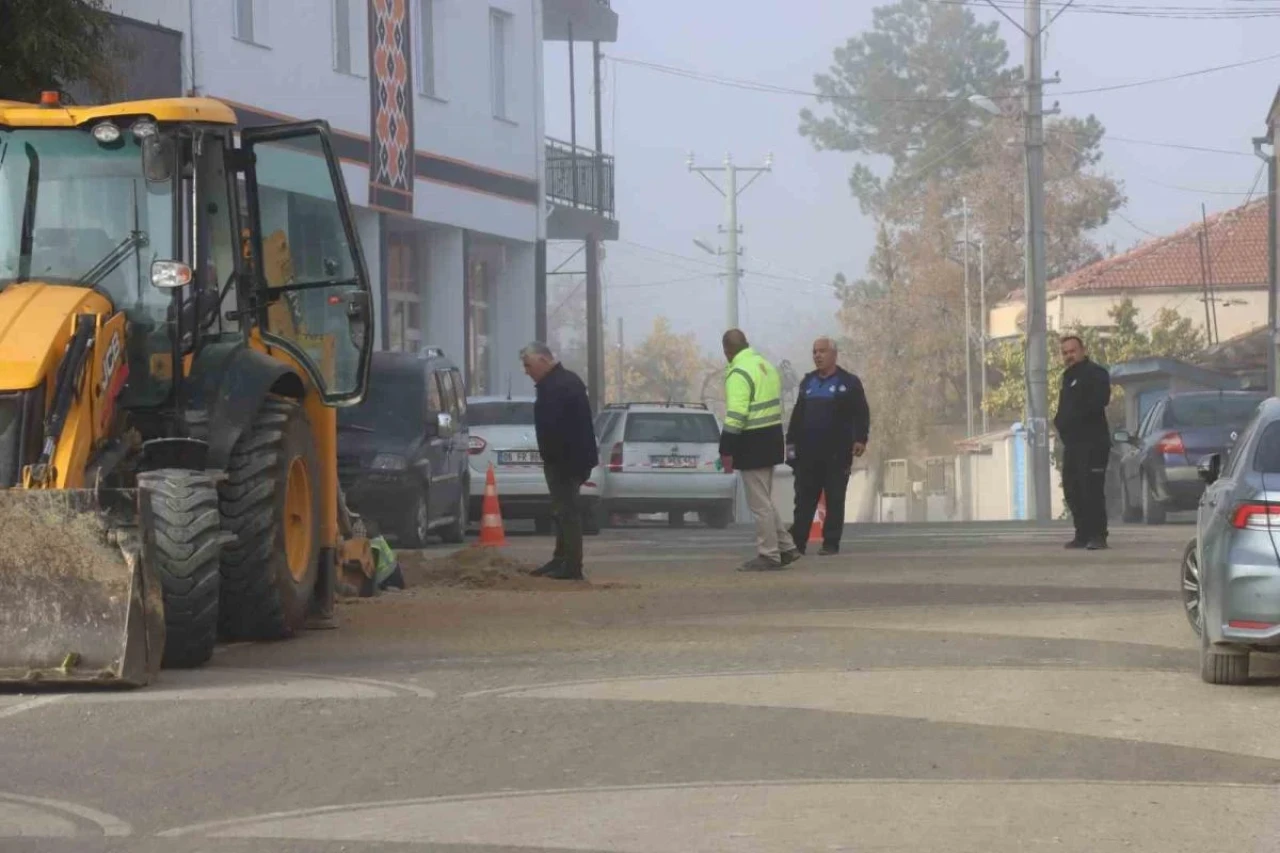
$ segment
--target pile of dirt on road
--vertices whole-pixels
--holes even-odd
[[[407,589],[440,587],[485,590],[514,590],[525,591],[597,588],[587,581],[560,581],[541,578],[530,574],[537,566],[532,563],[512,558],[493,548],[465,547],[444,556],[435,557],[419,552],[402,552],[397,554]]]

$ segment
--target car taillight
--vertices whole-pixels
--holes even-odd
[[[608,467],[609,471],[615,473],[623,472],[623,444],[619,442],[612,446]]]
[[[475,455],[482,453],[488,445],[484,439],[477,436],[470,436],[468,443],[468,454]]]
[[[1185,454],[1185,447],[1181,435],[1175,431],[1167,434],[1157,442],[1156,448],[1163,454]]]
[[[1280,504],[1253,502],[1248,502],[1238,505],[1235,509],[1232,519],[1233,528],[1242,529],[1265,530],[1270,529],[1280,531]]]

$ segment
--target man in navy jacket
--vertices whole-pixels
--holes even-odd
[[[520,351],[524,369],[537,386],[534,413],[537,440],[558,532],[553,559],[533,573],[551,578],[570,580],[583,579],[583,527],[579,496],[580,489],[598,463],[598,451],[591,408],[585,386],[578,376],[564,367],[545,344],[534,342]]]
[[[837,345],[830,338],[820,337],[813,344],[813,357],[816,369],[801,379],[786,436],[787,458],[794,471],[794,515],[792,533],[797,546],[804,552],[810,527],[821,495],[825,492],[826,506],[821,556],[838,553],[844,522],[845,498],[854,458],[864,454],[868,440],[870,415],[865,392],[858,377],[837,365]]]

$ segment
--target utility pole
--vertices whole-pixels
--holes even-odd
[[[962,198],[963,234],[964,298],[964,341],[966,420],[966,438],[972,438],[974,431],[974,419],[972,385],[972,319],[971,312],[969,247],[970,237],[969,232],[967,198]]]
[[[1026,178],[1025,221],[1025,283],[1027,295],[1027,341],[1026,364],[1028,384],[1028,425],[1031,442],[1030,465],[1036,522],[1050,521],[1051,510],[1047,344],[1045,258],[1043,146],[1043,85],[1041,50],[1043,28],[1040,0],[1025,0],[1023,29],[1026,36],[1026,85],[1024,119]]]
[[[762,166],[741,167],[734,164],[731,155],[726,154],[722,166],[695,166],[693,155],[690,153],[687,163],[689,171],[698,173],[726,199],[725,225],[723,229],[727,232],[726,265],[726,282],[727,328],[739,328],[738,308],[740,272],[740,250],[738,244],[740,229],[738,223],[738,198],[762,173],[772,171],[772,154],[768,155]],[[723,171],[726,175],[726,187],[722,188],[708,174]],[[742,187],[738,186],[738,173],[751,173],[752,177]]]
[[[987,369],[986,365],[987,345],[987,315],[985,293],[986,286],[985,269],[985,239],[978,240],[980,269],[979,298],[979,329],[981,385],[981,422],[983,436],[989,432],[988,413],[986,409],[987,385]]]

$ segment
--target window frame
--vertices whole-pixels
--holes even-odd
[[[419,96],[432,100],[445,101],[446,99],[441,90],[439,52],[441,41],[438,37],[438,14],[437,0],[417,0],[414,7],[416,14],[414,29],[416,62],[414,62],[415,88]]]
[[[491,110],[494,118],[500,121],[513,123],[510,114],[510,65],[508,52],[511,46],[511,24],[514,16],[507,10],[496,7],[489,7],[490,84]]]
[[[234,39],[243,43],[270,50],[269,40],[270,36],[266,3],[261,0],[232,0],[232,31]],[[248,34],[242,30],[246,18],[248,25]]]

